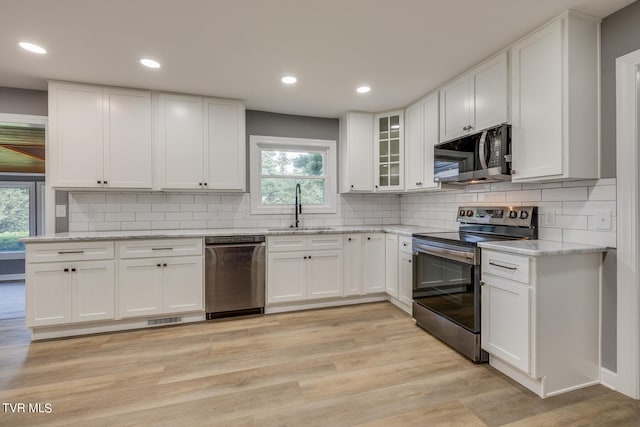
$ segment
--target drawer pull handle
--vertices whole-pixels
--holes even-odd
[[[65,254],[83,254],[84,252],[84,250],[79,250],[75,251],[58,251],[58,254],[62,255]]]
[[[489,266],[490,265],[501,268],[513,271],[517,270],[517,267],[511,267],[499,264],[493,262],[489,262]]]
[[[173,248],[171,247],[165,247],[163,248],[152,248],[152,251],[167,250],[173,250]]]

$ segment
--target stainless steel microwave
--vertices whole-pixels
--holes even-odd
[[[511,181],[511,125],[504,124],[499,126],[485,130],[479,133],[436,145],[434,149],[434,182],[458,183],[462,184],[479,182],[506,181]]]

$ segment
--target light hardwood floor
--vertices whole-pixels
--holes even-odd
[[[488,366],[473,364],[413,324],[410,317],[386,302],[362,305],[100,335],[31,343],[22,321],[0,321],[0,402],[52,403],[52,414],[9,414],[0,409],[0,425],[159,426],[231,425],[236,426],[388,426],[392,425],[525,426],[640,426],[640,403],[598,385],[544,401]]]

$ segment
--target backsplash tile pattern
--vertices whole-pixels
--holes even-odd
[[[71,192],[69,196],[69,231],[95,231],[216,228],[268,228],[287,227],[294,222],[294,213],[283,215],[251,215],[250,210],[250,195],[242,193],[219,193],[197,194],[192,193],[110,192]],[[304,209],[301,218],[301,226],[326,226],[388,224],[400,224],[400,195],[338,195],[336,214],[305,214]]]
[[[539,207],[540,239],[616,247],[616,178],[607,179],[536,184],[494,183],[469,185],[450,191],[396,195],[339,195],[336,214],[302,214],[302,226],[329,226],[383,224],[403,224],[456,230],[458,226],[456,219],[457,208],[461,205],[534,205]],[[69,196],[69,231],[91,231],[213,228],[266,228],[287,227],[295,221],[293,213],[286,215],[251,215],[250,210],[250,195],[242,193],[209,193],[205,194],[142,192],[71,192]],[[597,222],[601,216],[610,216],[611,228],[603,231]]]
[[[608,178],[599,180],[575,181],[535,184],[497,183],[468,185],[459,189],[444,192],[408,194],[400,196],[401,210],[401,224],[435,227],[455,230],[458,226],[456,219],[458,205],[515,206],[530,205],[539,206],[539,235],[540,239],[586,244],[594,244],[616,247],[616,178]],[[602,230],[598,223],[598,218],[603,216],[608,217],[611,223],[609,230]]]

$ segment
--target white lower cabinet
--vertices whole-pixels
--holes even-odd
[[[399,262],[398,239],[398,235],[394,234],[386,234],[386,248],[385,246],[386,253],[386,293],[393,298],[398,298],[399,288]]]
[[[482,348],[490,354],[490,364],[542,397],[551,396],[599,383],[599,332],[600,305],[599,300],[600,286],[599,282],[602,253],[568,254],[530,257],[486,249],[482,249],[482,279],[481,296]]]
[[[385,270],[385,233],[355,233],[344,236],[344,296],[372,294],[385,292],[386,285]]]
[[[387,234],[386,239],[386,267],[387,265],[386,286],[387,294],[391,297],[390,301],[408,313],[412,312],[412,291],[413,269],[412,239],[411,236],[400,236],[391,234]]]
[[[343,264],[342,235],[326,235],[294,236],[277,236],[269,237],[267,241],[267,303],[271,304],[336,297],[343,296]]]
[[[183,313],[204,310],[203,290],[204,276],[202,250],[202,239],[175,239],[173,240],[146,240],[117,242],[115,251],[121,256],[118,265],[119,316],[124,318],[164,314]]]
[[[60,325],[72,323],[114,319],[115,313],[115,270],[113,257],[114,249],[114,242],[90,242],[29,243],[26,248],[26,322],[29,327]]]
[[[412,291],[413,269],[413,257],[411,253],[401,251],[399,255],[399,279],[398,298],[400,302],[410,307],[412,303]]]

